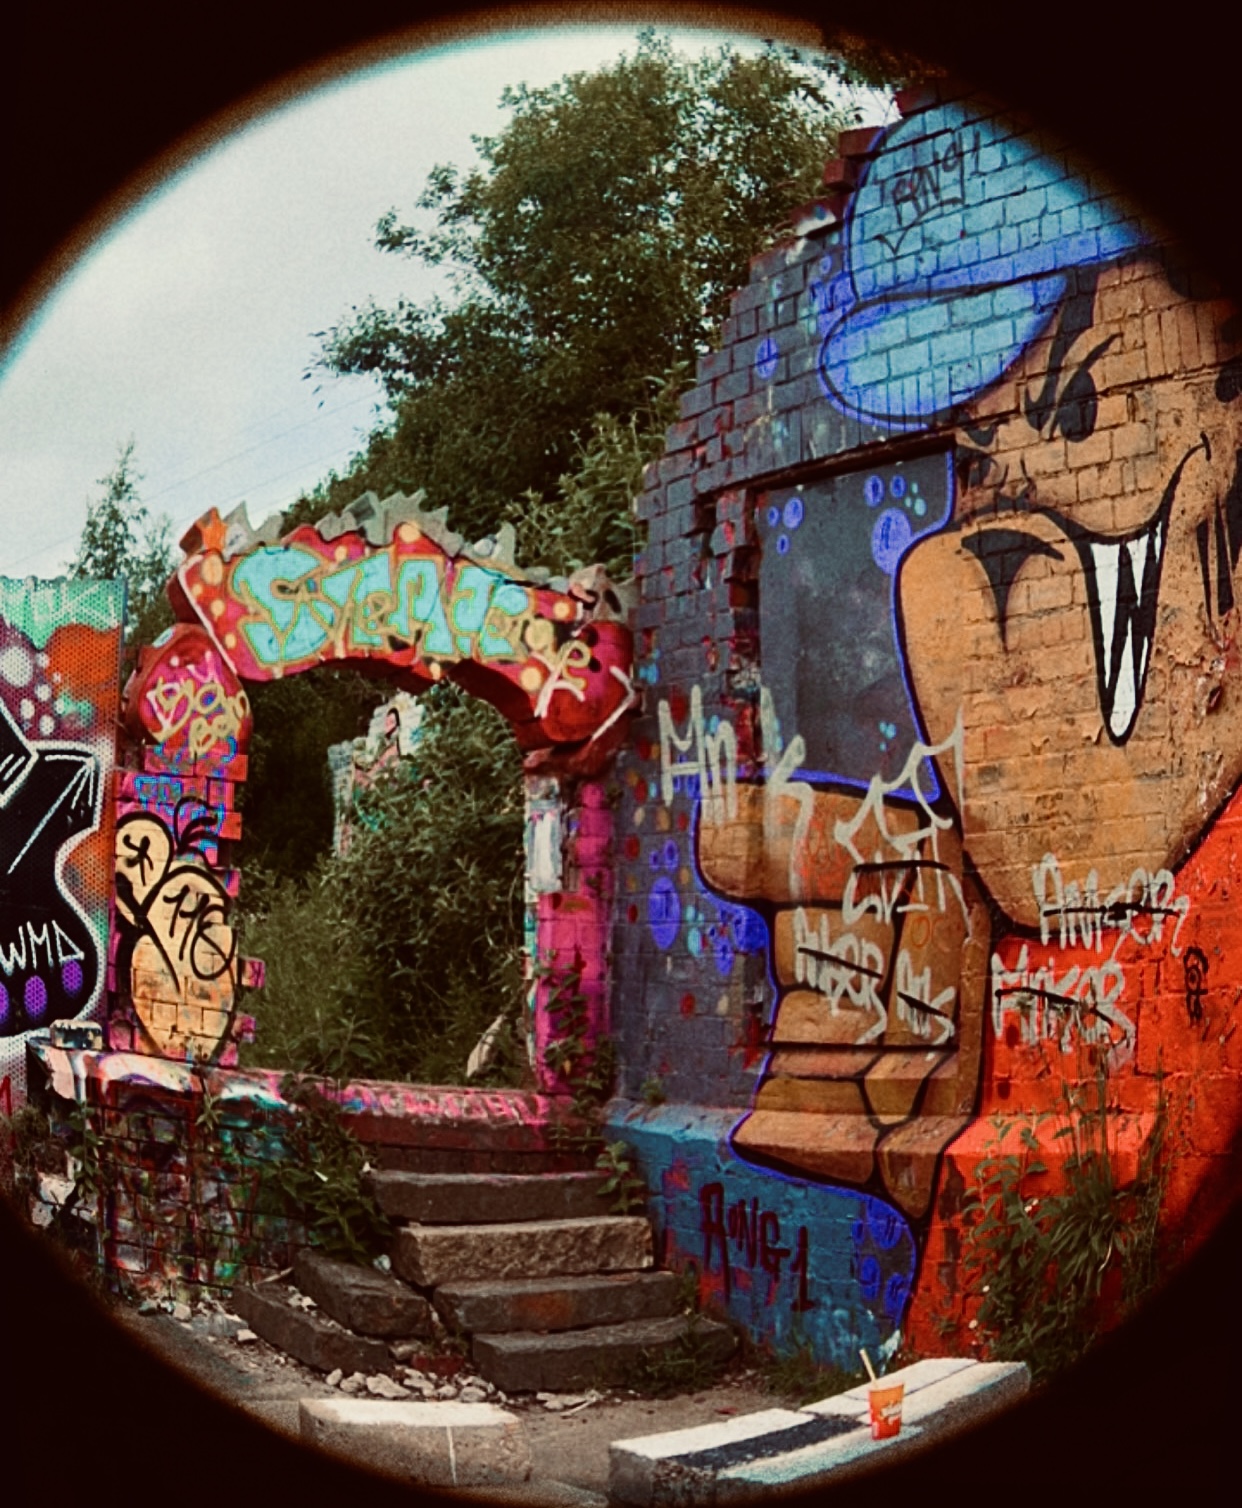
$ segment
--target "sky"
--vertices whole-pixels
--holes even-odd
[[[505,84],[541,85],[632,51],[637,29],[630,27],[578,26],[494,35],[375,66],[301,96],[207,150],[109,228],[40,306],[0,365],[0,575],[55,577],[73,557],[89,505],[131,439],[141,498],[152,514],[168,516],[174,540],[210,506],[226,513],[245,500],[253,524],[289,506],[331,471],[343,472],[384,413],[379,384],[370,376],[339,378],[315,368],[317,337],[372,297],[382,307],[402,297],[421,302],[440,287],[440,274],[373,247],[374,223],[391,207],[407,221],[430,168],[444,161],[467,167],[478,159],[470,137],[496,134],[510,117],[498,104]],[[672,28],[673,44],[688,53],[729,40],[748,48],[760,44],[735,35]],[[867,122],[884,119],[885,101],[862,100]]]

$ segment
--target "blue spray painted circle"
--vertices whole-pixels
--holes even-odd
[[[895,473],[890,480],[890,492],[892,497],[899,500],[904,497],[907,489],[906,478],[900,473]]]
[[[10,1013],[10,998],[7,989],[0,983],[0,1026],[7,1024]]]
[[[783,512],[783,520],[786,528],[793,532],[802,522],[804,515],[804,506],[802,498],[795,494],[786,501]]]
[[[766,923],[758,913],[748,908],[738,907],[732,912],[732,928],[735,944],[739,951],[746,953],[761,951],[766,945],[768,936]]]
[[[663,846],[663,864],[665,868],[672,870],[677,868],[680,856],[675,840],[669,839]]]
[[[864,493],[867,504],[871,507],[877,507],[885,497],[885,489],[883,479],[877,475],[869,476],[864,485]]]
[[[24,1006],[27,1017],[33,1021],[40,1021],[48,1008],[48,994],[46,984],[40,976],[33,976],[26,981],[24,993]]]
[[[904,1221],[890,1208],[878,1199],[868,1197],[866,1211],[867,1223],[871,1237],[882,1250],[892,1249],[900,1238],[906,1227]]]
[[[767,511],[767,522],[770,528],[774,528],[778,527],[781,521],[781,513],[779,508],[775,505],[770,505]]]
[[[62,986],[66,994],[72,996],[80,992],[84,981],[83,971],[80,962],[75,959],[70,959],[62,965]]]
[[[859,1285],[864,1301],[873,1302],[879,1294],[882,1273],[879,1261],[874,1255],[869,1254],[860,1261],[858,1272]]]
[[[760,343],[755,352],[754,365],[757,376],[762,380],[767,381],[774,375],[779,359],[779,353],[776,343],[771,337],[767,337]]]
[[[790,544],[789,537],[785,534],[781,534],[778,539],[777,544],[777,550],[778,554],[783,555],[787,554],[789,550]]]
[[[713,941],[713,949],[716,966],[720,976],[728,976],[732,969],[734,958],[734,951],[727,934],[722,930]]]
[[[908,518],[904,512],[891,508],[885,510],[877,519],[873,530],[871,543],[873,558],[881,570],[890,575],[894,573],[902,556],[911,543],[913,532]]]
[[[676,939],[680,923],[681,911],[679,895],[670,879],[662,875],[654,881],[648,896],[648,920],[653,939],[661,949],[668,949]]]
[[[911,1288],[910,1280],[902,1273],[893,1273],[885,1286],[884,1301],[884,1309],[896,1324],[900,1322]]]

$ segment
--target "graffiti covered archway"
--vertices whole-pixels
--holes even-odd
[[[194,1061],[229,1061],[230,1042],[253,1029],[235,1008],[240,983],[258,981],[259,967],[239,961],[227,913],[239,879],[228,863],[228,845],[241,834],[234,789],[245,779],[251,714],[243,682],[272,680],[325,665],[349,665],[415,694],[448,680],[495,706],[511,725],[527,769],[530,1017],[526,1026],[538,1083],[544,1089],[564,1088],[544,1056],[553,1027],[545,1007],[558,970],[571,970],[586,1001],[592,1036],[605,1029],[610,826],[598,779],[619,742],[631,701],[631,640],[619,591],[597,567],[560,580],[514,564],[512,531],[470,546],[448,528],[444,512],[424,513],[419,497],[366,495],[348,512],[280,536],[277,519],[254,532],[241,510],[224,520],[212,510],[183,538],[184,560],[168,588],[179,622],[143,654],[125,697],[125,724],[141,751],[141,767],[122,774],[117,840],[116,1045]]]

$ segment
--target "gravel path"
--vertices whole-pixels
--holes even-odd
[[[779,1405],[756,1374],[735,1368],[715,1386],[657,1400],[621,1392],[568,1395],[517,1395],[504,1399],[504,1405],[523,1417],[535,1468],[528,1487],[508,1490],[507,1500],[561,1508],[604,1508],[610,1441],[703,1424]],[[298,1438],[298,1400],[340,1396],[322,1374],[284,1355],[257,1337],[239,1342],[228,1333],[210,1334],[208,1328],[227,1329],[226,1317],[177,1311],[181,1319],[161,1310],[142,1314],[120,1302],[111,1310],[119,1323],[150,1351],[223,1399],[283,1433]],[[475,1385],[468,1369],[453,1380],[456,1393]]]

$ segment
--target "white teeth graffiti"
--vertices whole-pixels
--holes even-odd
[[[1075,543],[1087,584],[1101,714],[1111,742],[1121,746],[1130,738],[1141,710],[1150,662],[1164,556],[1174,502],[1186,463],[1201,450],[1209,460],[1211,451],[1206,435],[1201,435],[1200,442],[1186,451],[1169,478],[1159,505],[1147,525],[1127,537],[1109,538],[1084,530],[1048,510],[1046,514],[1068,533]]]
[[[1088,582],[1101,709],[1110,738],[1119,745],[1129,738],[1142,703],[1150,655],[1166,531],[1163,505],[1155,523],[1136,537],[1123,541],[1087,536],[1078,542]]]

